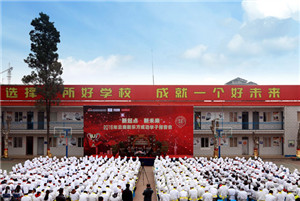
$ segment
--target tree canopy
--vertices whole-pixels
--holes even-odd
[[[58,60],[57,45],[60,41],[60,34],[54,26],[54,23],[49,21],[49,16],[43,13],[39,13],[40,17],[36,18],[32,20],[31,25],[35,28],[29,32],[31,43],[31,52],[28,57],[24,60],[28,65],[33,70],[30,75],[27,75],[22,78],[23,84],[32,84],[36,86],[36,94],[41,96],[43,100],[49,100],[51,101],[57,99],[58,93],[62,93],[63,87],[63,81],[61,77],[63,70],[61,63]]]
[[[32,70],[31,74],[26,75],[22,78],[23,84],[31,84],[35,86],[35,94],[41,97],[37,102],[39,106],[45,106],[47,121],[47,154],[50,155],[49,137],[50,133],[50,116],[51,106],[54,104],[58,104],[59,102],[58,94],[61,94],[63,91],[63,81],[61,77],[63,70],[62,66],[60,62],[58,62],[57,44],[60,43],[60,34],[55,27],[53,22],[49,22],[49,16],[41,12],[39,13],[39,17],[32,20],[31,25],[35,28],[29,32],[31,43],[31,52],[28,57],[24,60]]]

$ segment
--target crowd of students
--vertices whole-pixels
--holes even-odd
[[[65,157],[60,159],[55,157],[51,158],[47,157],[39,157],[32,160],[28,160],[23,164],[18,164],[12,167],[12,171],[8,173],[5,171],[0,170],[0,190],[1,198],[5,201],[58,201],[63,197],[72,201],[97,201],[102,199],[105,201],[117,201],[126,200],[123,193],[127,190],[132,192],[137,182],[138,174],[141,164],[138,158],[134,159],[125,157],[124,158],[90,157],[85,157],[78,158],[74,157],[67,158]]]
[[[158,157],[154,163],[154,173],[158,199],[161,201],[199,201],[233,200],[244,201],[250,200],[265,201],[292,201],[299,200],[300,192],[300,174],[296,168],[294,172],[290,172],[289,169],[282,166],[279,167],[275,164],[271,162],[264,162],[261,158],[248,159],[236,157],[234,158],[202,158],[180,158],[178,159],[166,157]]]
[[[158,200],[163,201],[209,201],[226,200],[231,201],[235,200],[240,201],[254,200],[261,201],[291,201],[300,200],[300,174],[297,169],[291,173],[288,168],[274,164],[271,162],[264,162],[261,158],[252,159],[238,158],[240,157],[230,158],[180,158],[178,159],[166,157],[156,157],[154,164],[154,174]],[[85,156],[80,158],[73,157],[67,158],[60,158],[39,157],[32,160],[28,160],[23,164],[18,164],[12,167],[12,171],[8,173],[5,171],[0,170],[0,193],[3,201],[65,201],[65,199],[72,201],[132,201],[134,189],[138,178],[138,174],[141,166],[138,156],[135,160],[126,157],[122,158],[92,157]],[[147,188],[144,192],[145,199],[151,200],[152,192],[149,184],[149,189]]]

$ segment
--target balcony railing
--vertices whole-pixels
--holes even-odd
[[[46,130],[47,128],[47,123],[45,122],[11,122],[11,130]],[[83,130],[83,122],[50,122],[50,130],[53,130],[55,126],[56,127],[70,127],[74,130]],[[2,126],[4,126],[4,128],[7,128],[6,122],[3,124],[2,122]]]
[[[284,122],[219,122],[219,127],[229,127],[233,129],[231,130],[283,130],[284,128]],[[200,128],[198,123],[197,122],[198,125],[195,124],[194,126],[194,130],[210,130],[211,124],[211,122],[200,122]]]

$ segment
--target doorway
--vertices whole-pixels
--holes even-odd
[[[3,128],[4,126],[4,122],[5,124],[4,117],[4,111],[2,111],[1,118],[1,122]]]
[[[37,155],[44,155],[44,137],[38,137],[37,151]]]
[[[44,129],[44,112],[38,112],[38,129],[42,129],[40,130]]]
[[[259,128],[259,112],[253,112],[253,128],[254,130],[258,130]]]
[[[249,155],[249,148],[248,137],[242,137],[242,155]]]
[[[34,115],[32,111],[28,111],[30,112],[27,112],[27,129],[33,129],[33,120],[34,116],[32,115]]]
[[[284,137],[281,137],[281,151],[282,153],[280,154],[284,155]]]
[[[31,136],[26,136],[26,155],[33,155],[33,137]]]
[[[4,155],[4,136],[2,136],[1,139],[1,156]]]
[[[242,129],[249,129],[249,121],[248,112],[242,112]]]
[[[285,129],[284,128],[284,114],[282,110],[281,112],[281,130]]]

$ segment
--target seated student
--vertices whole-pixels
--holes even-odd
[[[20,185],[17,185],[16,189],[15,190],[12,195],[14,200],[16,201],[20,201],[22,196],[23,196],[23,195]]]
[[[228,196],[229,200],[236,200],[236,196],[237,192],[236,190],[233,186],[229,186],[231,187],[228,189]]]
[[[5,190],[2,192],[2,196],[4,201],[10,201],[12,196],[11,191],[9,186],[6,186]]]

